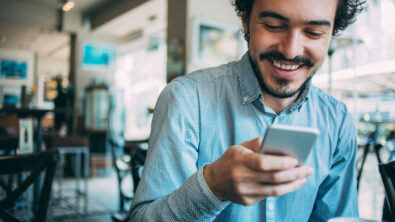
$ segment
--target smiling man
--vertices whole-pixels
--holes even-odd
[[[274,106],[274,110],[279,112],[290,105],[298,96],[300,91],[304,89],[309,82],[314,73],[322,64],[326,56],[332,35],[333,27],[338,1],[334,0],[324,1],[296,1],[291,5],[285,1],[270,0],[266,1],[256,1],[249,17],[243,16],[243,24],[249,46],[249,52],[252,65],[258,76],[262,78],[260,82],[265,100],[269,106]]]
[[[202,70],[176,79],[162,92],[155,109],[147,159],[141,180],[134,198],[131,210],[132,221],[322,221],[341,216],[358,217],[357,195],[355,173],[356,145],[356,131],[351,117],[344,104],[311,85],[311,79],[326,57],[331,38],[350,24],[362,9],[363,3],[357,0],[235,0],[234,4],[238,14],[242,19],[245,36],[249,49],[241,60],[213,68]],[[277,156],[258,153],[262,138],[268,126],[275,123],[319,128],[320,134],[304,165],[300,166],[295,158],[288,156]]]

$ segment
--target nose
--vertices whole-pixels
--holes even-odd
[[[304,47],[303,36],[299,33],[295,31],[291,31],[283,35],[280,43],[277,50],[281,53],[288,59],[292,59],[298,56],[303,56],[304,52]]]

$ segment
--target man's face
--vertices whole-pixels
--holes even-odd
[[[261,74],[265,87],[264,91],[275,97],[282,98],[287,98],[297,94],[302,86],[314,73],[322,64],[326,56],[332,34],[333,25],[338,1],[331,0],[255,0],[251,14],[247,21],[245,17],[243,23],[245,32],[250,34],[249,45],[250,54],[255,71]]]

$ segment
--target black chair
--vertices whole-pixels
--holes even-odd
[[[18,174],[27,172],[31,173],[21,181],[13,184],[13,188],[4,190],[5,196],[0,201],[0,218],[4,221],[22,221],[14,215],[9,210],[13,208],[18,200],[27,189],[34,184],[41,173],[45,171],[45,177],[42,183],[38,202],[38,206],[32,206],[33,217],[32,221],[43,222],[46,220],[47,213],[52,187],[52,183],[56,168],[58,157],[58,152],[54,150],[43,152],[23,155],[5,156],[0,156],[0,175]]]
[[[374,152],[378,162],[380,164],[382,163],[382,159],[380,153],[380,152],[383,147],[382,143],[377,142],[376,133],[376,131],[368,135],[367,144],[358,146],[358,149],[363,149],[363,154],[357,160],[357,190],[359,190],[361,180],[364,167],[367,157],[369,153]]]
[[[133,149],[130,150],[132,171],[134,194],[140,181],[140,177],[141,171],[143,168],[146,158],[147,154],[147,150],[142,148],[141,145],[143,143],[148,143],[148,140],[144,141],[141,141],[141,142],[134,145]]]
[[[19,145],[19,137],[10,137],[6,136],[8,137],[0,137],[0,155],[5,156],[3,155],[8,155],[15,154],[15,152],[17,148]]]
[[[16,154],[16,151],[19,145],[19,137],[11,137],[7,136],[9,137],[0,137],[0,156],[12,155]],[[11,174],[9,175],[5,175],[1,177],[0,178],[0,191],[1,189],[7,191],[8,191],[12,189],[12,181],[14,180],[15,176],[16,175]]]
[[[115,149],[120,148],[118,144],[114,141],[110,140],[112,155],[113,163],[116,173],[118,182],[119,202],[119,211],[112,214],[112,220],[115,222],[120,222],[129,221],[129,210],[130,204],[132,200],[132,196],[136,189],[138,183],[140,179],[138,172],[140,167],[142,167],[144,163],[146,154],[147,151],[141,148],[141,144],[148,143],[148,140],[130,141],[126,142],[125,146],[121,148],[123,152],[116,152]],[[125,191],[122,187],[122,182],[126,179],[128,175],[132,175],[133,185],[133,191]]]
[[[392,217],[392,221],[395,221],[395,161],[392,161],[385,164],[383,163],[379,164],[379,169],[384,186],[386,195],[387,203]],[[385,219],[390,219],[388,218],[382,218]]]

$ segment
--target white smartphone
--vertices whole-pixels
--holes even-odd
[[[316,139],[319,134],[319,129],[314,128],[286,125],[273,124],[269,126],[265,134],[261,147],[260,152],[262,153],[282,155],[290,155],[295,157],[298,159],[299,165],[303,165],[303,164],[310,152],[314,144]]]

